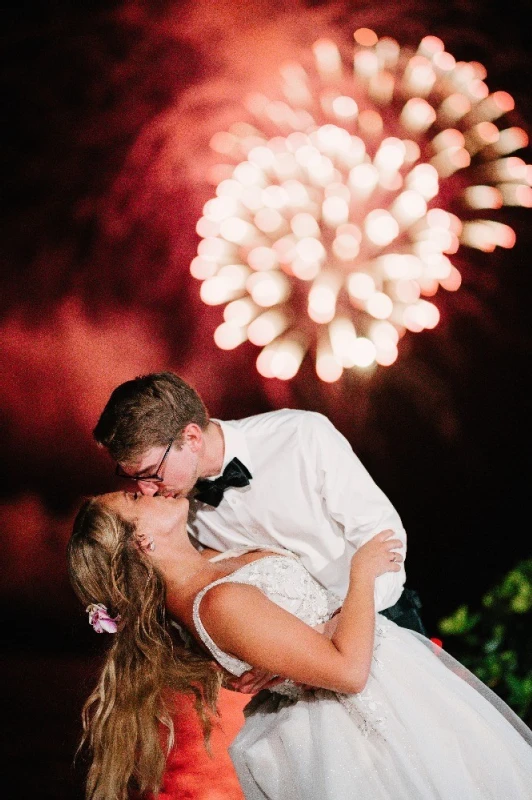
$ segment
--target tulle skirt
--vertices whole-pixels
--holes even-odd
[[[252,702],[244,725],[229,750],[247,800],[523,800],[532,799],[532,732],[508,706],[452,657],[424,637],[377,615],[376,643],[370,678],[364,691],[357,695],[342,695],[325,691],[306,692],[296,700],[273,694],[263,703]]]

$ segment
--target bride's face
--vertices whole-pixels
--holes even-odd
[[[116,492],[102,495],[100,499],[103,504],[120,515],[124,519],[135,524],[138,536],[164,536],[173,531],[181,533],[186,531],[186,526],[189,504],[187,498],[175,498],[171,496],[150,496],[135,492]]]

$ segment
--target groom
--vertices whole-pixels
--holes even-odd
[[[251,546],[282,547],[298,555],[309,572],[343,601],[348,587],[350,559],[358,547],[381,530],[390,529],[403,541],[406,552],[406,536],[400,517],[353,452],[348,442],[321,413],[284,409],[233,421],[211,420],[203,402],[195,390],[171,371],[141,376],[119,385],[112,393],[93,432],[97,443],[106,447],[117,464],[117,474],[136,483],[141,493],[190,497],[189,532],[204,549],[220,551]],[[404,588],[405,574],[403,565],[400,571],[384,573],[376,581],[376,609],[400,624],[425,633],[418,611],[419,603],[416,593]]]

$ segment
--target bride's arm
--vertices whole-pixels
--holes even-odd
[[[331,639],[315,630],[271,601],[257,588],[249,585],[226,583],[213,587],[204,597],[201,604],[201,619],[208,633],[221,649],[256,667],[274,674],[282,675],[298,683],[349,693],[358,692],[364,688],[369,672],[372,658],[375,614],[374,597],[375,577],[387,571],[397,571],[401,566],[390,560],[392,552],[402,545],[400,540],[389,538],[391,532],[387,531],[378,535],[357,551],[352,561],[349,589],[341,611],[337,616],[337,626]]]
[[[222,670],[224,674],[223,686],[228,689],[247,694],[254,694],[264,689],[269,689],[285,681],[286,677],[273,674],[265,670],[253,668],[237,678]],[[313,629],[331,639],[336,629],[338,622],[338,611],[334,616],[324,623],[314,626]],[[315,687],[309,684],[297,684],[306,690],[311,690]]]

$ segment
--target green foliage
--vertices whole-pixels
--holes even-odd
[[[444,639],[444,647],[494,691],[530,726],[532,719],[532,559],[521,562],[505,576],[500,583],[483,596],[480,611],[471,611],[468,606],[462,605],[450,616],[440,620],[439,630]]]

